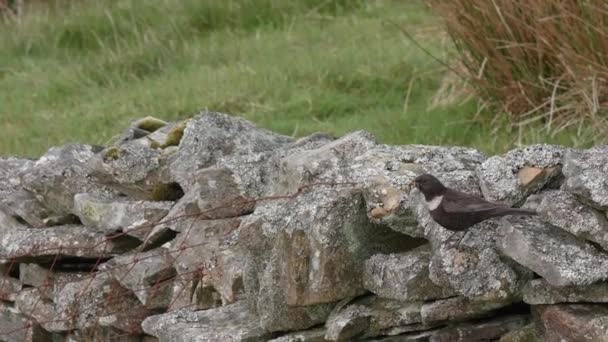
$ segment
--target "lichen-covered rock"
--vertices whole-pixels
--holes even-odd
[[[471,299],[464,297],[453,297],[451,298],[443,299],[423,304],[421,308],[421,322],[427,324],[431,324],[439,322],[450,322],[461,321],[483,317],[490,316],[493,311],[511,304],[509,300],[501,301],[492,300],[492,302],[482,298]]]
[[[395,230],[416,237],[420,237],[424,235],[416,222],[416,208],[412,207],[410,201],[411,196],[408,192],[409,185],[417,175],[427,172],[435,175],[447,185],[468,192],[479,193],[478,181],[474,169],[486,158],[483,154],[476,150],[465,148],[413,145],[397,146],[379,145],[356,157],[352,162],[349,178],[363,188],[369,217],[373,222],[388,225]]]
[[[162,248],[141,252],[126,254],[116,257],[103,265],[102,270],[106,270],[125,288],[131,290],[144,306],[149,309],[160,309],[167,308],[171,302],[173,286],[172,280],[176,275],[176,271],[173,265],[173,258],[168,249]]]
[[[36,287],[40,291],[39,293],[43,298],[50,299],[68,283],[82,280],[90,274],[87,272],[63,272],[55,270],[50,270],[37,264],[31,263],[19,263],[19,277],[22,284]]]
[[[135,141],[131,141],[118,146],[111,146],[104,149],[91,160],[91,174],[99,182],[129,196],[135,200],[170,201],[179,199],[183,194],[183,190],[171,180],[169,172],[168,165],[175,156],[176,149],[157,149],[146,146]],[[88,191],[79,191],[83,193]]]
[[[116,196],[115,192],[99,183],[90,176],[90,167],[100,148],[88,145],[72,144],[61,147],[51,148],[48,152],[35,162],[25,167],[20,170],[22,187],[31,192],[48,208],[58,214],[71,214],[74,206],[74,195],[78,193],[91,193],[97,196],[112,198]]]
[[[17,295],[24,285],[17,279],[9,276],[4,273],[0,273],[0,300],[10,302],[15,301]]]
[[[131,201],[123,199],[118,199],[110,200],[98,198],[89,194],[77,194],[74,198],[74,212],[80,219],[83,224],[95,229],[109,234],[114,233],[125,233],[141,240],[145,239],[156,223],[166,216],[174,202],[166,201]]]
[[[513,330],[507,333],[500,338],[497,342],[535,342],[539,341],[537,334],[536,329],[534,324],[529,324],[517,329]]]
[[[567,191],[574,194],[591,205],[602,210],[608,210],[608,145],[602,145],[587,150],[579,151],[571,151],[566,154],[563,171],[566,178],[563,188]]]
[[[42,229],[36,228],[23,228],[7,230],[0,238],[0,260],[14,259],[20,261],[35,259],[41,261],[52,258],[56,255],[95,258],[101,258],[123,253],[136,247],[138,243],[131,238],[123,237],[108,239],[104,234],[79,225],[68,225]]]
[[[119,282],[106,272],[95,274],[81,281],[68,283],[55,295],[54,301],[56,309],[59,314],[58,319],[67,321],[71,329],[87,329],[95,327],[99,324],[103,326],[111,326],[129,332],[141,332],[140,324],[143,319],[151,313],[143,307],[136,296],[130,291],[121,286]],[[105,321],[99,321],[105,317]]]
[[[589,207],[580,202],[575,196],[567,192],[555,190],[545,194],[537,210],[543,220],[576,236],[596,243],[606,250],[608,250],[608,220],[605,213],[601,212],[596,209]]]
[[[190,120],[185,128],[176,157],[172,162],[170,167],[172,178],[176,181],[185,189],[189,188],[193,183],[192,177],[197,170],[211,166],[222,156],[249,154],[272,150],[291,142],[290,138],[258,128],[251,123],[241,118],[220,113],[206,112]]]
[[[313,329],[301,331],[290,333],[274,339],[273,339],[268,342],[326,342],[325,336],[326,330],[325,328],[319,328],[317,329]]]
[[[519,329],[527,324],[529,320],[528,316],[524,315],[508,315],[480,321],[468,322],[430,330],[422,332],[409,333],[401,335],[374,339],[368,341],[381,342],[477,342],[494,341],[509,332],[515,330]]]
[[[41,227],[45,225],[44,219],[48,217],[50,213],[34,195],[34,194],[24,189],[19,175],[25,170],[31,168],[34,163],[32,160],[15,158],[0,158],[0,210],[3,211],[13,217],[19,218],[33,226]]]
[[[369,223],[360,191],[354,189],[322,188],[300,193],[296,196],[280,200],[269,201],[257,207],[255,213],[246,220],[240,232],[240,240],[247,251],[246,260],[245,286],[248,298],[260,316],[263,327],[269,330],[291,330],[307,328],[323,321],[331,308],[331,303],[363,292],[362,279],[363,262],[373,254],[381,252],[388,253],[407,250],[419,245],[418,241],[396,233],[387,228]]]
[[[364,271],[363,278],[364,288],[383,298],[388,298],[405,301],[421,301],[449,297],[455,295],[455,292],[447,288],[443,288],[436,285],[429,279],[429,266],[431,255],[430,245],[424,245],[413,250],[406,252],[394,254],[379,254],[375,255],[366,261]]]
[[[504,254],[538,274],[554,286],[581,285],[587,285],[608,277],[608,255],[601,252],[595,247],[578,239],[558,228],[544,222],[537,218],[508,217],[501,220],[497,241],[498,248]]]
[[[0,302],[0,340],[8,342],[51,342],[51,335],[39,326],[36,322],[29,319],[17,309]]]
[[[519,269],[512,263],[501,258],[495,246],[495,237],[497,229],[496,220],[487,220],[451,237],[436,247],[429,267],[431,280],[437,285],[453,289],[458,293],[468,298],[483,297],[489,300],[497,300],[501,301],[511,298],[516,297],[522,282],[529,274]]]
[[[128,127],[113,145],[117,146],[125,144],[131,141],[135,141],[140,144],[147,147],[158,149],[166,148],[172,146],[177,146],[181,140],[187,121],[168,123],[153,117],[146,117],[135,121]]]
[[[585,286],[568,286],[560,287],[552,286],[542,279],[535,279],[528,282],[522,289],[524,302],[534,305],[543,304],[551,304],[571,302],[585,302],[608,303],[608,283],[603,282],[595,283]]]
[[[512,150],[501,156],[493,156],[480,165],[478,172],[482,193],[487,200],[512,205],[523,202],[527,196],[539,190],[554,179],[561,175],[561,166],[563,162],[564,154],[569,150],[560,146],[541,144],[528,146],[524,148]]]
[[[241,301],[224,307],[200,311],[193,311],[185,309],[148,317],[142,324],[144,332],[158,338],[162,341],[182,342],[199,341],[222,341],[247,342],[268,341],[272,335],[260,326],[257,318],[249,312],[247,304]]]
[[[240,219],[236,218],[221,220],[201,220],[193,218],[183,220],[180,235],[167,247],[175,259],[174,264],[177,271],[177,276],[181,282],[188,284],[183,293],[192,303],[188,303],[195,308],[204,309],[212,306],[216,299],[207,297],[203,294],[212,295],[211,290],[218,294],[220,303],[225,305],[239,300],[244,293],[243,278],[245,259],[238,242]]]
[[[532,307],[533,317],[542,337],[542,341],[605,341],[608,334],[608,305],[558,304],[560,305],[537,305]]]
[[[46,330],[50,332],[59,332],[71,330],[69,319],[58,319],[61,315],[56,309],[52,301],[43,296],[38,288],[27,288],[20,292],[15,302],[15,307],[26,316],[36,321]]]
[[[281,160],[280,168],[280,175],[274,187],[274,193],[282,194],[295,192],[302,186],[316,182],[340,183],[347,182],[351,182],[349,163],[356,157],[366,152],[376,145],[376,140],[370,133],[363,131],[357,131],[346,135],[336,140],[315,149],[303,150],[292,153]]]
[[[404,331],[429,329],[433,325],[421,326],[421,310],[422,302],[401,302],[392,300],[382,299],[375,296],[368,296],[356,300],[356,301],[343,307],[338,306],[327,319],[325,339],[329,341],[337,341],[354,340],[369,337],[384,335],[396,329],[401,329]]]

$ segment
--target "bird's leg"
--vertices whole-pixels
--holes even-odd
[[[456,245],[457,249],[460,249],[460,244],[462,241],[466,236],[468,232],[469,231],[464,231],[462,235],[460,237],[455,245]],[[460,233],[461,232],[455,232],[450,239],[450,240]]]

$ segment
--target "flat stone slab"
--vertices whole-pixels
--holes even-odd
[[[603,145],[582,151],[572,151],[566,154],[563,170],[566,179],[563,189],[577,196],[596,208],[604,210],[608,210],[608,145]]]
[[[544,341],[604,341],[608,335],[608,306],[599,304],[560,304],[558,305],[543,305],[533,306],[532,311],[536,325],[539,329]]]
[[[542,221],[538,218],[509,217],[502,220],[499,228],[497,242],[498,247],[502,253],[537,273],[551,284],[556,286],[579,285],[587,285],[608,277],[608,255],[601,252],[595,247],[585,242],[580,240],[558,228]]]
[[[608,283],[604,282],[595,283],[584,286],[573,286],[557,287],[551,285],[542,279],[535,279],[528,282],[522,289],[524,302],[534,305],[543,304],[550,304],[574,302],[585,302],[608,303]]]
[[[256,316],[250,314],[246,303],[242,301],[219,308],[200,311],[191,311],[184,309],[149,317],[143,321],[142,325],[145,332],[158,338],[163,341],[184,342],[201,341],[224,341],[245,342],[267,341],[271,337],[270,333],[262,329]]]

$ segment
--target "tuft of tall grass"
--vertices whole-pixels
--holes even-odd
[[[594,141],[608,141],[608,3],[604,0],[566,0],[544,1],[496,0],[427,0],[430,7],[443,18],[447,30],[458,50],[466,77],[484,101],[494,107],[494,113],[508,113],[510,121],[520,126],[532,123],[541,124],[546,130],[555,134],[567,128],[576,128],[580,135],[593,125]]]

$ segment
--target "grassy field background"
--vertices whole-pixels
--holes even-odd
[[[501,152],[519,143],[550,142],[578,146],[592,143],[569,131],[553,137],[531,125],[518,129],[479,114],[477,102],[461,97],[442,106],[432,105],[454,96],[441,90],[448,71],[418,48],[398,28],[403,27],[433,54],[444,60],[451,60],[452,48],[436,17],[419,0],[303,0],[293,1],[271,0],[126,0],[104,1],[83,0],[31,8],[19,23],[9,21],[0,25],[0,155],[37,156],[51,146],[74,141],[106,145],[133,119],[149,115],[168,120],[185,119],[205,109],[241,115],[264,127],[289,135],[300,136],[320,130],[340,135],[352,130],[367,129],[387,143],[451,144],[473,146],[490,153]]]

